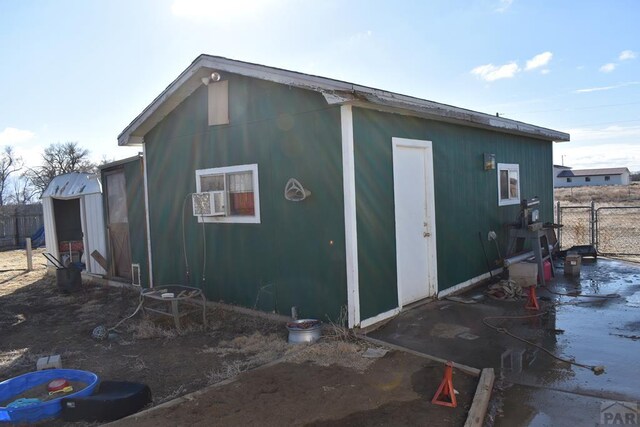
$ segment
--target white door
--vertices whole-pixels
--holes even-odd
[[[394,199],[395,205],[396,242],[398,296],[400,306],[437,294],[437,278],[433,167],[433,158],[431,142],[427,141],[393,138]]]

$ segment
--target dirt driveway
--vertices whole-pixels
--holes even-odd
[[[112,326],[135,310],[138,302],[138,292],[129,289],[85,284],[80,292],[68,295],[59,293],[53,277],[46,276],[42,255],[35,254],[35,270],[27,273],[23,251],[0,252],[0,381],[34,370],[38,357],[61,354],[63,367],[92,371],[104,380],[126,380],[147,383],[152,390],[154,407],[197,390],[204,390],[197,398],[166,409],[159,409],[138,420],[122,420],[119,425],[186,425],[369,425],[463,425],[478,380],[460,373],[453,377],[459,400],[458,409],[434,406],[429,402],[441,380],[443,367],[425,359],[392,351],[380,359],[364,358],[363,353],[370,345],[361,341],[348,340],[341,336],[323,337],[320,342],[310,346],[291,346],[286,343],[286,330],[283,323],[222,308],[208,308],[206,329],[197,315],[179,333],[168,323],[138,315],[124,323],[112,339],[96,342],[91,333],[97,325]],[[45,425],[65,425],[59,420],[52,420]],[[276,360],[281,362],[256,369]],[[219,383],[234,378],[231,383]]]

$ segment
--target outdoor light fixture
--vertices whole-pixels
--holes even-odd
[[[484,153],[484,170],[492,170],[496,168],[496,161],[495,154],[488,153]]]
[[[213,82],[217,82],[221,80],[221,76],[220,74],[216,72],[212,72],[209,76],[202,77],[201,79],[202,83],[206,86],[210,83]]]

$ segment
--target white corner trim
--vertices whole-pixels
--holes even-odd
[[[370,318],[364,320],[360,322],[360,328],[366,328],[372,325],[395,316],[402,310],[398,307]]]
[[[360,323],[359,277],[358,262],[356,203],[354,145],[352,106],[343,104],[340,108],[341,114],[342,147],[343,173],[344,212],[345,220],[345,233],[347,289],[348,324],[349,328],[353,328]]]
[[[144,143],[142,144],[143,150],[143,157],[142,157],[144,176],[144,191],[145,213],[146,224],[147,244],[148,267],[149,287],[154,287],[153,274],[152,252],[151,239],[150,221],[149,204],[148,177],[147,155],[146,152],[146,144]]]
[[[502,269],[499,268],[494,270],[490,273],[488,272],[465,281],[439,292],[437,295],[437,299],[441,299],[445,297],[462,291],[472,287],[478,283],[482,281],[490,278],[492,273],[494,276],[501,273]]]

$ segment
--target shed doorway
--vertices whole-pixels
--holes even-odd
[[[116,170],[106,175],[107,213],[107,225],[109,246],[111,258],[111,268],[110,275],[128,280],[132,280],[131,265],[131,254],[130,247],[125,175],[123,170]]]
[[[66,266],[73,262],[81,262],[84,249],[84,237],[81,216],[80,198],[74,199],[53,199],[53,216],[55,223],[56,238],[59,246],[59,260]]]
[[[399,307],[437,294],[437,268],[436,245],[435,209],[432,145],[430,141],[392,138],[393,152],[394,197],[395,211],[397,279]]]

